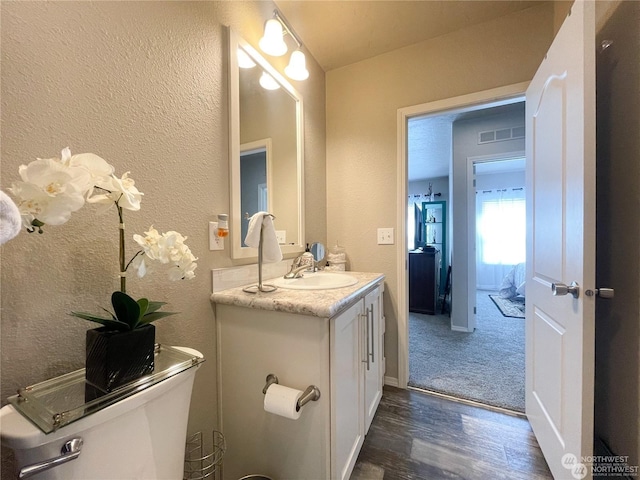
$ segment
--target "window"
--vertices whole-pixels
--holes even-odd
[[[480,263],[490,265],[513,265],[524,262],[526,257],[526,217],[524,188],[510,188],[477,192],[476,201],[476,240],[477,252]]]

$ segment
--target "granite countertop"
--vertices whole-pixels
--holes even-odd
[[[248,293],[243,291],[241,287],[233,288],[213,293],[211,299],[212,303],[238,306],[248,308],[268,310],[328,318],[332,317],[349,307],[356,299],[367,293],[377,284],[384,280],[384,274],[376,273],[352,272],[344,272],[358,279],[358,283],[351,286],[341,288],[321,290],[298,290],[279,288],[273,292]],[[269,279],[262,282],[268,285]]]

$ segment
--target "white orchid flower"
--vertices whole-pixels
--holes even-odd
[[[17,204],[22,218],[23,225],[31,232],[37,230],[41,233],[44,224],[60,225],[68,221],[72,213],[80,209],[86,202],[100,204],[110,209],[115,204],[119,207],[118,216],[123,224],[122,209],[139,211],[143,193],[136,188],[134,180],[128,176],[130,172],[125,173],[119,178],[114,173],[114,167],[97,155],[90,153],[72,155],[68,147],[61,151],[60,158],[37,159],[30,163],[19,167],[20,181],[13,183],[10,190],[18,200]],[[171,280],[190,279],[195,278],[196,258],[185,243],[188,238],[175,231],[169,231],[161,234],[152,226],[143,235],[134,235],[133,239],[141,249],[128,264],[124,264],[124,229],[121,224],[120,237],[120,270],[125,273],[130,266],[141,278],[152,270],[148,262],[154,260],[167,266],[168,275]],[[122,275],[120,280],[122,293],[126,291],[126,276]]]
[[[136,211],[140,209],[141,198],[144,194],[135,187],[135,181],[127,176],[131,172],[126,172],[120,179],[114,175],[105,178],[99,181],[95,185],[106,192],[102,194],[96,194],[89,198],[87,202],[94,203],[116,203],[120,207],[127,210]]]
[[[72,156],[68,148],[63,151],[62,161],[71,167],[78,167],[87,170],[91,178],[91,184],[86,193],[87,198],[93,194],[93,186],[103,183],[113,175],[114,171],[114,167],[97,155],[90,153],[77,154]]]
[[[18,207],[23,218],[23,222],[27,228],[31,228],[32,221],[35,219],[43,223],[53,225],[61,225],[65,223],[70,219],[71,213],[80,209],[84,204],[84,197],[81,191],[75,191],[71,188],[67,188],[62,191],[52,194],[47,190],[34,184],[22,182],[17,182],[12,186],[11,190],[14,195],[19,198]]]
[[[21,165],[18,170],[23,181],[14,183],[10,190],[19,200],[18,204],[25,226],[28,222],[31,229],[31,222],[35,219],[46,224],[60,225],[69,220],[71,213],[81,208],[85,203],[84,194],[91,184],[90,174],[84,168],[68,167],[58,159],[38,159],[27,165]]]
[[[169,278],[171,281],[175,281],[184,279],[189,280],[195,277],[194,271],[197,266],[197,264],[193,262],[189,262],[184,265],[175,265],[179,268],[171,268],[169,271]]]
[[[31,183],[45,190],[49,195],[54,196],[59,194],[63,194],[68,190],[84,192],[91,186],[91,178],[89,172],[83,168],[70,167],[64,164],[58,159],[37,159],[29,164],[19,166],[19,173],[24,183]]]
[[[136,271],[139,278],[143,278],[146,274],[148,270],[146,264],[144,255],[137,255],[131,263],[131,267]]]
[[[142,249],[144,256],[150,260],[154,260],[158,261],[162,264],[173,264],[169,269],[168,274],[170,280],[190,279],[195,277],[194,269],[198,266],[195,262],[198,259],[193,255],[188,247],[184,242],[187,238],[181,235],[179,232],[171,231],[161,234],[152,226],[145,233],[144,237],[136,234],[132,237]],[[139,278],[143,276],[147,273],[147,265],[144,260],[143,255],[140,255],[131,262],[131,267],[137,270]]]

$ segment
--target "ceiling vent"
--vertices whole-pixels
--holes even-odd
[[[480,132],[478,134],[478,144],[483,144],[517,139],[525,137],[525,126],[520,126],[518,127],[506,128]]]

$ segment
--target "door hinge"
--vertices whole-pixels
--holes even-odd
[[[474,316],[477,312],[476,309],[475,305],[473,310]]]

